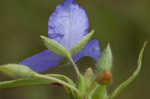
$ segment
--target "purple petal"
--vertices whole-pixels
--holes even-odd
[[[100,55],[100,49],[99,44],[97,40],[91,40],[79,53],[73,56],[73,60],[76,62],[77,61],[81,58],[85,56],[88,56],[96,60],[97,61],[99,59]]]
[[[28,58],[21,62],[21,64],[25,65],[29,67],[36,72],[42,72],[51,68],[58,65],[60,61],[62,58],[61,56],[58,56],[48,50],[44,50],[44,51],[29,58]]]
[[[52,14],[49,19],[48,24],[48,36],[52,39],[58,42],[62,45],[68,50],[71,48],[79,41],[88,33],[88,30],[89,24],[87,15],[84,9],[82,8],[77,4],[73,2],[75,0],[65,0],[64,3],[57,6],[55,11]],[[69,3],[70,2],[72,3]]]
[[[64,3],[70,3],[74,2],[74,0],[64,0]]]

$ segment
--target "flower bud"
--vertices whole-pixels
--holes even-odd
[[[108,70],[106,71],[111,71],[113,58],[111,49],[109,43],[107,46],[101,54],[101,55],[98,61],[97,66],[97,70],[99,71]]]
[[[104,70],[100,72],[99,72],[96,78],[97,83],[101,84],[102,85],[106,85],[111,83],[112,81],[112,76],[111,72],[107,71],[108,70]]]
[[[88,68],[85,73],[84,76],[86,83],[87,89],[91,84],[93,80],[94,82],[94,74],[92,68]]]

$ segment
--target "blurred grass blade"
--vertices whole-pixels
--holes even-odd
[[[85,36],[83,36],[85,37],[81,40],[72,48],[71,49],[70,51],[71,55],[78,53],[83,47],[84,49],[84,47],[88,42],[94,33],[94,30],[93,30]]]
[[[51,51],[57,54],[58,55],[68,57],[69,54],[65,48],[61,45],[55,41],[50,39],[49,38],[44,36],[40,36],[44,43],[47,48]]]
[[[144,50],[148,42],[146,41],[145,41],[143,46],[139,54],[138,61],[138,62],[137,66],[138,64],[137,68],[130,77],[116,88],[114,92],[110,95],[110,99],[115,99],[115,97],[119,95],[122,90],[126,88],[129,84],[133,82],[138,75],[141,69],[142,65],[142,61]]]

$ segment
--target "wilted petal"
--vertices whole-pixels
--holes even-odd
[[[79,53],[73,56],[73,60],[76,62],[77,61],[81,58],[85,56],[88,56],[96,60],[96,62],[99,58],[100,54],[100,49],[99,44],[97,40],[91,40]]]
[[[65,0],[64,3],[57,6],[55,11],[52,14],[49,19],[48,24],[48,36],[52,39],[60,43],[61,44],[68,50],[73,47],[76,43],[82,39],[84,35],[88,33],[88,29],[89,25],[88,18],[84,9],[82,8],[77,4],[73,2],[75,0]]]
[[[21,64],[25,65],[29,67],[36,72],[42,72],[51,68],[58,65],[60,60],[63,58],[60,56],[58,56],[48,50],[44,50],[44,51],[29,58],[28,58],[21,62]]]

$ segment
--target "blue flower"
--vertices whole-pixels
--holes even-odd
[[[53,12],[48,21],[48,37],[53,40],[59,43],[65,47],[68,51],[78,42],[88,33],[89,23],[87,15],[84,9],[74,2],[74,0],[64,0],[64,3],[60,4],[57,6],[55,11]],[[20,63],[29,67],[33,70],[37,72],[42,72],[53,67],[58,65],[60,61],[63,57],[62,56],[58,56],[54,53],[48,50],[44,50],[44,51],[38,54],[26,59]],[[75,55],[73,55],[73,58],[75,62],[79,60],[81,58],[85,56],[89,56],[96,60],[98,59],[100,55],[100,51],[99,44],[97,40],[91,40],[80,52]]]

